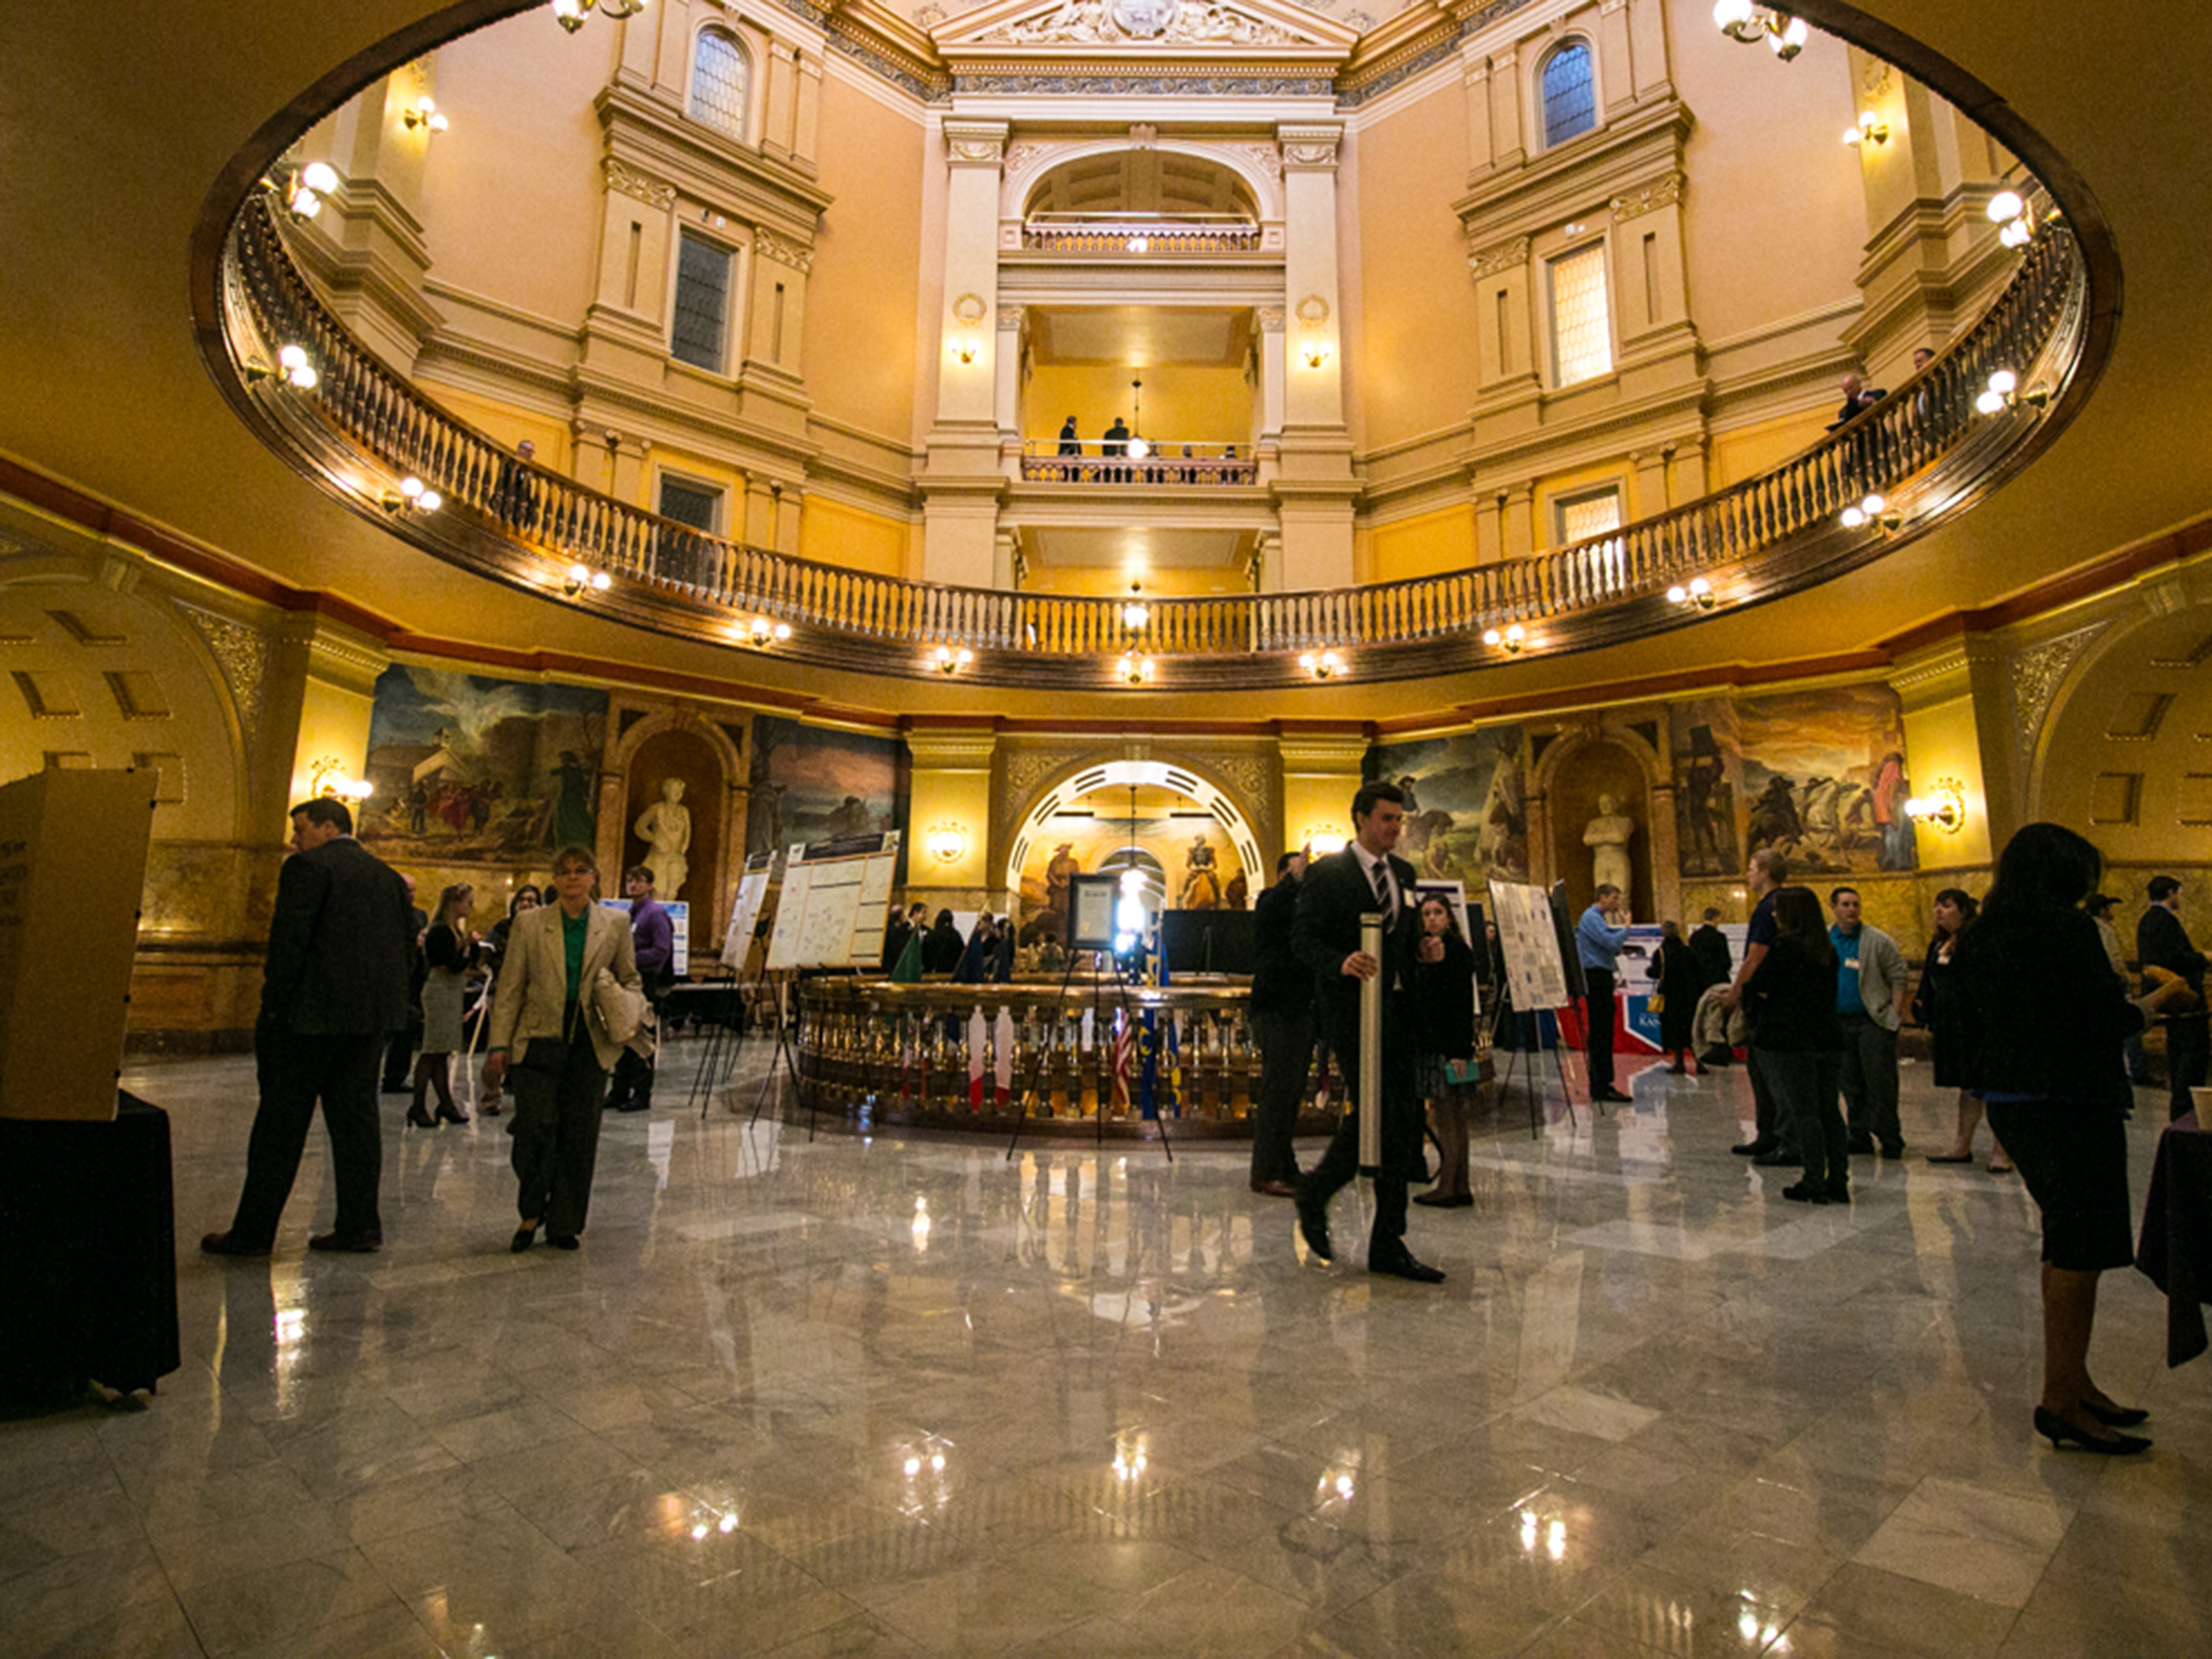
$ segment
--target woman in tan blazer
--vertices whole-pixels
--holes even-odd
[[[521,1221],[510,1246],[517,1254],[529,1249],[541,1224],[556,1249],[577,1249],[588,1206],[607,1073],[621,1051],[592,1012],[592,988],[603,969],[632,991],[641,987],[626,917],[592,901],[597,866],[590,849],[571,845],[556,854],[552,885],[556,902],[516,920],[495,995],[485,1074],[495,1084],[509,1073],[515,1105],[512,1161],[520,1182],[518,1206]]]

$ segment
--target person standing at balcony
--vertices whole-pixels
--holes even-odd
[[[1127,482],[1127,467],[1123,465],[1128,453],[1128,445],[1132,433],[1119,414],[1103,434],[1101,447],[1102,457],[1107,461],[1101,475],[1104,482]]]
[[[2151,879],[2146,890],[2150,904],[2137,925],[2137,959],[2143,969],[2160,969],[2185,982],[2191,996],[2173,998],[2165,1023],[2170,1092],[2170,1116],[2176,1119],[2192,1110],[2191,1088],[2206,1084],[2208,1067],[2208,1019],[2203,999],[2207,957],[2194,948],[2179,915],[2182,902],[2182,883],[2163,873]]]
[[[1059,456],[1066,458],[1079,458],[1083,448],[1078,433],[1077,417],[1072,414],[1066,418],[1059,434],[1057,450]]]
[[[1296,1198],[1299,1230],[1311,1254],[1324,1261],[1334,1259],[1327,1212],[1329,1199],[1352,1179],[1359,1164],[1359,1113],[1376,1110],[1381,1114],[1381,1161],[1376,1176],[1367,1270],[1422,1283],[1442,1282],[1443,1272],[1419,1261],[1404,1245],[1409,1177],[1424,1166],[1423,1119],[1417,1073],[1419,1039],[1414,978],[1417,962],[1442,960],[1442,941],[1421,937],[1412,897],[1416,875],[1412,865],[1391,855],[1404,825],[1403,799],[1395,785],[1378,781],[1362,785],[1351,804],[1355,838],[1340,853],[1311,864],[1300,890],[1293,931],[1293,946],[1316,979],[1325,1027],[1355,1096],[1321,1162],[1299,1184]],[[1361,1099],[1361,985],[1378,977],[1382,984],[1382,1053],[1377,1056],[1378,1099]],[[1371,911],[1384,916],[1381,956],[1362,950],[1361,916]]]
[[[1251,1029],[1261,1055],[1261,1078],[1254,1109],[1251,1191],[1267,1196],[1295,1197],[1299,1174],[1292,1142],[1297,1109],[1310,1073],[1315,1040],[1313,976],[1296,951],[1293,937],[1299,889],[1308,863],[1303,852],[1291,851],[1278,859],[1276,882],[1261,894],[1255,909],[1255,966],[1248,1006]]]
[[[515,457],[502,459],[495,489],[496,511],[504,523],[513,529],[526,531],[534,528],[536,518],[531,468],[534,459],[534,441],[526,438],[518,442]]]

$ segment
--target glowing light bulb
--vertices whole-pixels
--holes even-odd
[[[2021,218],[2024,210],[2023,199],[2016,192],[2008,190],[2000,192],[1990,198],[1985,210],[1990,221],[2001,224]]]

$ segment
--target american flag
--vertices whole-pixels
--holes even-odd
[[[1136,1038],[1136,1021],[1125,1011],[1119,1018],[1112,1050],[1113,1102],[1117,1111],[1126,1113],[1128,1108],[1131,1065]]]

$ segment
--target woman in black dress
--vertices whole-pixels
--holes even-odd
[[[967,944],[959,933],[951,911],[946,908],[939,910],[925,941],[922,967],[925,973],[951,974],[959,968]]]
[[[1929,1031],[1935,1085],[1957,1090],[1955,1141],[1947,1153],[1928,1155],[1928,1162],[1938,1164],[1972,1164],[1973,1133],[1984,1116],[1984,1104],[1964,1087],[1962,1043],[1955,1005],[1954,954],[1966,930],[1978,919],[1978,902],[1961,889],[1940,890],[1933,904],[1936,932],[1928,950],[1918,988],[1911,1006],[1915,1022]],[[1992,1127],[1990,1171],[2008,1174],[2014,1168]]]
[[[1662,1050],[1672,1055],[1669,1074],[1686,1074],[1688,1054],[1694,1045],[1693,1025],[1697,1004],[1708,982],[1702,963],[1683,938],[1680,922],[1669,920],[1662,924],[1662,939],[1656,962],[1655,987],[1664,1000],[1659,1014]]]
[[[2148,1413],[2119,1406],[2094,1384],[2087,1368],[2100,1272],[2130,1266],[2134,1256],[2124,1120],[2131,1096],[2119,1061],[2122,1042],[2176,991],[2175,981],[2131,1003],[2113,973],[2093,921],[2076,907],[2101,874],[2101,854],[2084,838],[2056,824],[2035,823],[2019,830],[2001,854],[1985,913],[1955,951],[1952,1006],[1962,1042],[1965,1081],[1986,1105],[1993,1132],[2002,1133],[2042,1215],[2043,1384],[2033,1426],[2057,1447],[2070,1443],[2108,1456],[2143,1451],[2149,1440],[2112,1431],[2142,1421]]]
[[[1774,910],[1778,939],[1745,983],[1744,1002],[1751,1011],[1759,1052],[1783,1120],[1791,1125],[1803,1168],[1801,1182],[1783,1189],[1785,1199],[1816,1204],[1849,1201],[1848,1134],[1839,1106],[1842,1052],[1844,1038],[1837,1009],[1838,963],[1818,897],[1807,887],[1790,886],[1777,890]]]
[[[1414,988],[1421,1037],[1419,1074],[1439,1152],[1441,1166],[1431,1190],[1414,1197],[1415,1203],[1438,1207],[1462,1207],[1473,1205],[1468,1174],[1468,1097],[1474,1090],[1473,1063],[1475,1052],[1475,957],[1460,932],[1449,901],[1433,894],[1422,897],[1419,914],[1423,943],[1415,966]],[[1465,1081],[1453,1081],[1449,1071],[1455,1061],[1466,1066]],[[1431,940],[1435,943],[1435,960],[1428,959]]]

